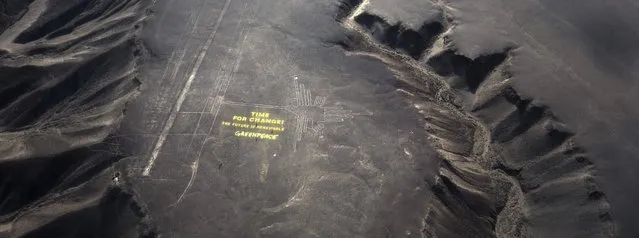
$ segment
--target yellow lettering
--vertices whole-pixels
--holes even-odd
[[[249,117],[249,122],[259,123],[268,124],[275,124],[282,125],[284,124],[284,120],[277,119],[263,118],[255,117],[251,117],[250,119]]]
[[[268,112],[251,112],[251,116],[253,117],[257,117],[268,118],[270,116]]]
[[[232,123],[231,125],[235,127],[245,128],[249,128],[249,124],[239,123]]]
[[[272,126],[267,126],[259,125],[255,127],[255,129],[268,130],[282,132],[280,131],[284,131],[284,128],[280,127]]]
[[[233,115],[231,121],[223,121],[221,122],[223,126],[231,126],[237,128],[242,128],[234,132],[235,137],[253,138],[263,140],[275,140],[279,138],[280,133],[284,131],[284,120],[278,119],[270,118],[270,113],[266,112],[253,111],[248,115]]]
[[[240,116],[234,115],[232,118],[233,121],[247,121],[247,118],[243,116]]]
[[[269,134],[252,132],[238,131],[237,130],[234,134],[238,137],[243,137],[254,138],[271,140],[275,140],[277,139],[279,135],[275,134]]]

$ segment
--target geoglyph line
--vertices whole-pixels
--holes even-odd
[[[245,23],[240,32],[240,36],[242,39],[239,44],[238,48],[239,48],[237,57],[234,68],[230,75],[222,79],[220,83],[221,87],[218,88],[216,98],[222,99],[226,92],[230,83],[234,78],[240,67],[241,62],[243,58],[243,54],[248,37],[248,30]],[[191,166],[191,176],[187,185],[177,200],[174,204],[175,205],[179,204],[187,193],[193,184],[198,173],[199,163],[201,158],[208,139],[205,139],[198,150],[196,157]],[[214,127],[220,110],[222,106],[222,102],[220,100],[218,107],[216,108],[212,122],[206,134],[210,134]],[[244,9],[248,4],[248,0],[245,4]],[[255,13],[249,10],[249,14]],[[242,20],[247,19],[243,15]],[[254,6],[257,5],[254,1]],[[254,16],[250,16],[251,18]]]
[[[190,75],[181,91],[177,101],[166,122],[150,156],[147,165],[142,174],[144,176],[149,176],[152,169],[162,147],[169,133],[169,132],[175,121],[178,113],[194,80],[197,72],[212,42],[232,0],[227,0],[221,12],[207,41],[204,45],[200,52],[195,65],[191,71]]]

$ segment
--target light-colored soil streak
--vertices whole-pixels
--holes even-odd
[[[437,181],[430,186],[436,197],[424,217],[423,237],[610,237],[615,235],[615,226],[611,218],[606,197],[595,185],[594,167],[581,148],[574,143],[573,135],[546,107],[519,95],[510,83],[512,76],[508,68],[512,56],[518,49],[513,46],[506,46],[499,52],[485,54],[475,58],[469,58],[457,52],[449,34],[455,31],[454,17],[449,6],[439,3],[441,18],[425,23],[418,29],[410,29],[399,24],[392,25],[379,16],[366,12],[367,6],[375,3],[367,0],[343,1],[337,18],[350,33],[347,40],[339,42],[349,53],[379,59],[396,73],[398,87],[424,116],[424,128],[430,136],[429,140],[443,158]]]

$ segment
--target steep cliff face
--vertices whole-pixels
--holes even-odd
[[[137,31],[148,14],[146,9],[152,2],[137,0],[107,1],[97,0],[79,1],[35,0],[31,1],[3,1],[0,8],[0,172],[0,233],[4,237],[120,237],[134,237],[147,232],[147,228],[135,228],[145,217],[144,210],[137,202],[120,175],[126,172],[125,168],[112,165],[122,158],[109,137],[122,119],[126,102],[136,95],[140,82],[135,78],[143,48],[136,39]]]
[[[428,237],[613,237],[616,233],[605,194],[595,184],[595,168],[586,151],[575,142],[573,133],[545,106],[520,94],[510,81],[513,75],[511,59],[518,56],[517,44],[508,43],[475,55],[466,55],[458,50],[455,41],[449,36],[456,33],[457,21],[450,7],[438,2],[431,2],[434,13],[417,26],[412,18],[406,24],[402,19],[386,20],[391,13],[379,11],[374,1],[343,1],[337,18],[350,32],[348,39],[339,43],[352,53],[381,60],[396,73],[398,90],[402,90],[424,117],[424,129],[429,133],[429,140],[443,158],[437,181],[430,185],[436,196],[428,210],[423,232]]]

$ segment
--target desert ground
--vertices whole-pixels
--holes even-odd
[[[0,5],[0,237],[343,237],[347,238],[404,237],[638,237],[638,142],[639,58],[639,4],[633,1],[449,0],[3,0]]]

